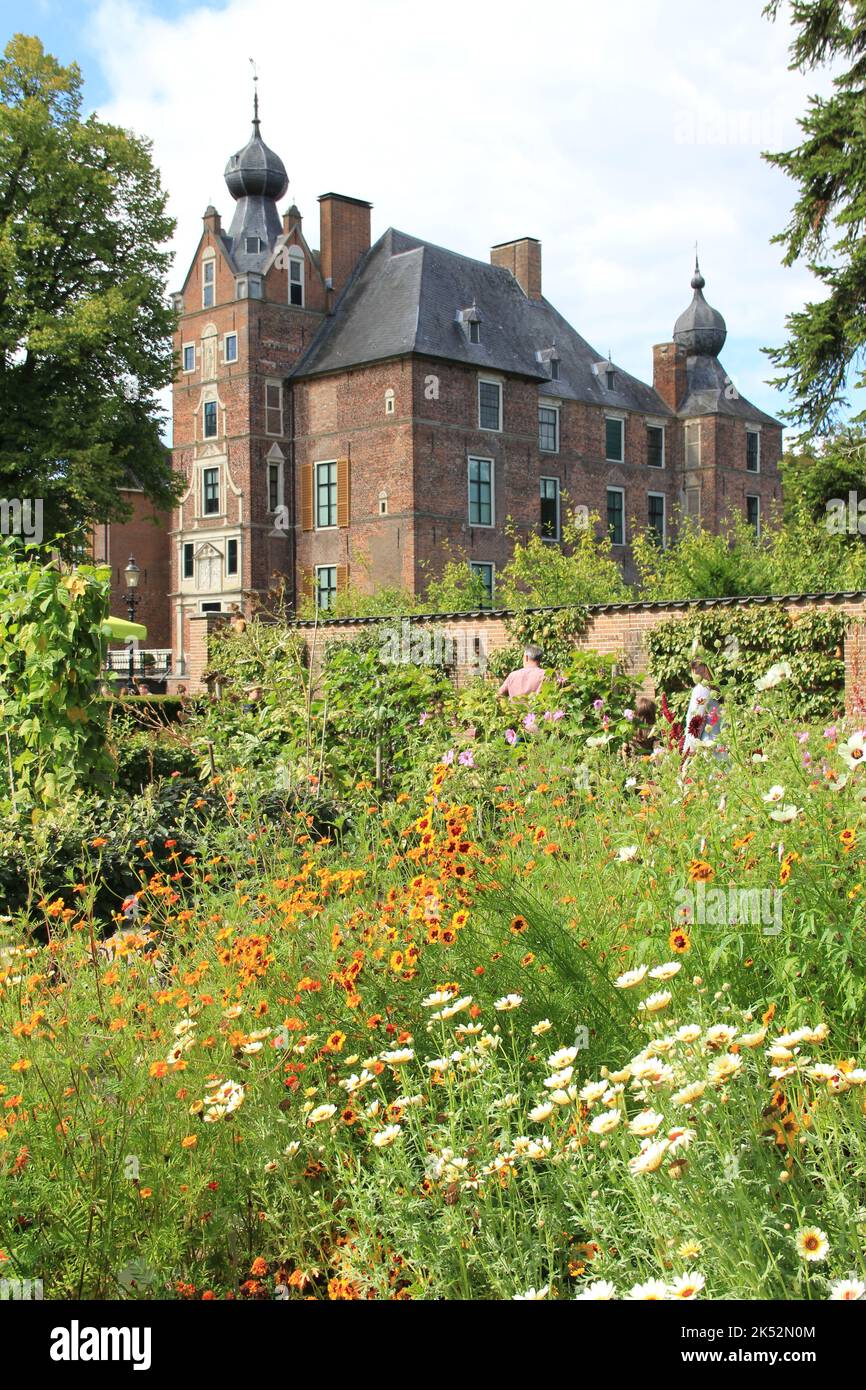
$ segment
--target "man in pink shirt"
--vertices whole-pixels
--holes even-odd
[[[499,697],[518,698],[533,694],[540,690],[546,674],[540,664],[542,656],[541,647],[529,644],[524,651],[524,665],[522,669],[515,670],[508,675],[498,691]]]

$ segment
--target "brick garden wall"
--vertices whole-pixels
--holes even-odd
[[[845,614],[851,619],[844,644],[846,710],[853,715],[866,714],[866,593],[840,593],[708,600],[662,604],[638,603],[591,606],[587,627],[576,643],[578,649],[618,655],[624,670],[636,677],[642,677],[645,690],[652,692],[652,683],[647,674],[646,633],[672,618],[685,618],[695,611],[720,607],[743,608],[773,605],[793,614],[809,610],[825,610]],[[489,656],[511,643],[506,626],[509,612],[501,611],[379,618],[359,620],[343,619],[295,624],[316,663],[326,642],[351,639],[372,628],[379,630],[381,641],[399,642],[407,660],[412,658],[412,643],[420,632],[447,632],[456,644],[455,682],[460,685],[477,673],[479,654]],[[196,621],[190,639],[190,674],[185,680],[189,691],[200,688],[200,673],[207,667],[207,635],[221,619],[212,615]],[[537,609],[539,613],[557,610]]]

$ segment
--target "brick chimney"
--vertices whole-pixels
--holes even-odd
[[[213,205],[209,205],[206,210],[203,216],[203,223],[205,230],[214,234],[219,234],[221,227],[221,221],[220,216],[216,209]]]
[[[330,280],[334,299],[343,290],[360,258],[369,248],[371,243],[370,220],[371,203],[334,193],[320,195],[320,269],[326,282]]]
[[[495,245],[491,248],[490,257],[492,265],[504,268],[510,271],[527,297],[536,300],[542,298],[541,244],[536,238],[526,237],[517,240]]]
[[[687,351],[673,341],[653,346],[653,388],[672,410],[676,411],[684,398],[687,388]]]

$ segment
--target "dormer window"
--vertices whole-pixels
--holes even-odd
[[[543,366],[548,368],[551,380],[558,380],[560,376],[560,360],[558,352],[554,344],[551,347],[537,350],[535,354],[535,359]]]
[[[560,373],[560,362],[558,357],[552,357],[550,363],[551,379],[558,380]]]
[[[261,238],[254,236],[247,236],[245,239],[245,250],[247,254],[259,254],[263,248],[263,244]]]
[[[481,326],[482,318],[474,300],[471,306],[458,311],[456,317],[457,322],[461,324],[471,345],[478,345],[481,340]]]
[[[616,381],[616,374],[612,367],[608,367],[605,372],[606,380],[606,386],[607,390],[612,391],[615,389]]]

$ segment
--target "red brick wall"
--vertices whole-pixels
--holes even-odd
[[[127,522],[104,523],[93,528],[93,557],[95,562],[110,566],[111,573],[110,614],[117,617],[127,618],[125,567],[132,555],[141,571],[136,620],[146,625],[148,632],[145,647],[162,649],[171,648],[167,595],[170,575],[168,529],[169,519],[166,513],[157,511],[140,491],[122,490],[121,497],[132,505],[132,515]],[[125,643],[112,643],[113,647],[124,647]]]

